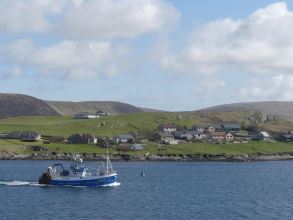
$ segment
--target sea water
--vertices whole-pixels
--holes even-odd
[[[242,163],[190,162],[112,162],[118,173],[118,184],[112,186],[99,188],[79,187],[41,186],[37,183],[38,178],[47,167],[57,161],[0,161],[0,219],[169,219],[289,219],[293,219],[293,161]],[[88,162],[89,165],[94,166],[95,162]],[[68,165],[69,161],[62,161]],[[141,176],[142,171],[146,176]]]

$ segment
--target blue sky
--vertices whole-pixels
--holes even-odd
[[[293,101],[293,95],[293,11],[293,1],[245,0],[224,0],[220,1],[208,0],[89,0],[62,0],[58,1],[46,0],[1,0],[0,8],[0,93],[20,93],[30,95],[47,100],[66,100],[70,101],[101,100],[123,101],[137,106],[174,111],[192,110],[225,103],[270,100]]]

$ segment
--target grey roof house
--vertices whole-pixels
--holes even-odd
[[[281,141],[288,142],[293,142],[293,134],[282,134],[278,139]]]
[[[205,132],[205,131],[207,128],[207,126],[199,125],[193,125],[192,128],[193,131],[201,132],[201,133]]]
[[[31,131],[25,131],[27,132],[22,132],[21,139],[23,141],[37,141],[41,139],[41,135],[35,132]]]
[[[222,123],[221,126],[223,131],[230,132],[240,131],[241,129],[241,128],[240,124],[236,123]]]
[[[223,129],[222,124],[216,124],[213,126],[216,132],[219,131],[223,131]]]
[[[20,131],[13,131],[8,134],[8,138],[13,139],[21,139],[22,137],[22,132]]]
[[[196,131],[191,131],[190,134],[192,134],[194,140],[199,140],[206,139],[207,135],[206,137],[206,133],[203,133],[199,131],[194,130]]]
[[[90,134],[74,134],[69,137],[68,136],[67,143],[72,144],[96,144],[97,142],[97,138]]]
[[[193,140],[194,138],[193,134],[191,132],[187,131],[175,131],[173,134],[176,139],[184,140],[189,141]]]

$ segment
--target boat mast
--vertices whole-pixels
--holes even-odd
[[[108,146],[107,148],[107,158],[106,169],[107,175],[108,173],[109,161],[108,150]]]

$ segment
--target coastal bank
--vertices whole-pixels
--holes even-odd
[[[124,154],[110,155],[110,159],[113,161],[151,161],[162,161],[193,162],[202,162],[206,161],[223,162],[244,162],[267,161],[293,160],[293,153],[280,153],[268,154],[257,153],[253,154],[231,155],[220,154],[216,155],[212,154],[179,154],[161,155],[134,155]],[[22,154],[18,154],[9,152],[7,153],[0,153],[0,160],[72,160],[74,154],[70,153],[61,153],[53,152],[43,153]],[[81,153],[82,158],[86,161],[101,161],[106,160],[106,155],[102,155],[94,153]]]

